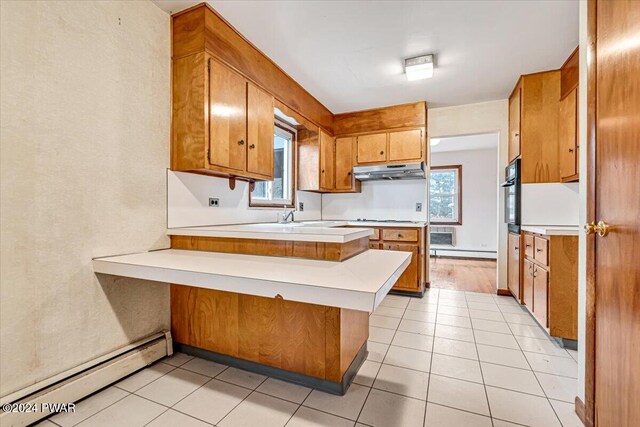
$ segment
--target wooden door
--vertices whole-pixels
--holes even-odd
[[[209,145],[209,160],[212,165],[245,171],[246,167],[246,126],[247,122],[246,103],[246,81],[242,76],[213,59],[209,58]]]
[[[603,221],[610,226],[608,235],[589,237],[594,246],[592,286],[586,294],[595,293],[595,354],[587,354],[587,368],[595,362],[595,426],[637,426],[640,419],[640,368],[640,262],[638,256],[640,251],[640,45],[637,41],[640,33],[640,2],[632,0],[608,1],[600,0],[590,4],[590,37],[595,36],[595,67],[590,67],[589,103],[595,108],[588,129],[594,124],[595,136],[589,151],[592,168],[587,172],[593,179],[593,192],[588,196],[596,210],[588,221]],[[587,301],[588,310],[592,301]],[[587,375],[587,384],[592,383]]]
[[[533,281],[534,264],[528,259],[524,259],[524,264],[522,284],[523,284],[522,289],[523,294],[522,297],[522,302],[532,311],[534,304],[533,294],[533,290],[534,286]]]
[[[335,163],[336,167],[335,174],[336,178],[335,187],[336,190],[349,190],[353,189],[354,183],[353,175],[352,171],[353,167],[353,137],[345,137],[343,138],[336,138],[335,145]]]
[[[514,297],[520,302],[520,235],[511,233],[509,233],[508,240],[508,263],[507,267],[508,271],[508,287]]]
[[[559,143],[560,177],[563,178],[571,177],[577,173],[577,103],[577,88],[574,88],[565,98],[560,101],[559,110]]]
[[[387,141],[388,133],[377,133],[379,134],[362,135],[357,137],[357,164],[383,162],[387,160],[387,156],[386,152],[387,148]]]
[[[410,160],[419,161],[422,157],[423,150],[422,133],[421,129],[412,130],[393,132],[389,132],[389,161],[401,161]]]
[[[324,190],[333,190],[335,187],[335,153],[334,138],[323,131],[320,131],[320,187]]]
[[[273,179],[274,173],[274,116],[273,97],[253,84],[248,82],[247,92],[247,171],[253,173],[259,174]]]
[[[394,288],[398,288],[404,290],[411,290],[415,291],[420,289],[419,278],[419,253],[417,245],[401,244],[383,243],[383,249],[388,250],[410,252],[412,253],[411,262],[393,287]]]
[[[543,327],[548,327],[548,288],[549,278],[548,271],[541,267],[534,264],[533,267],[533,313]]]
[[[509,101],[509,161],[511,161],[520,155],[520,129],[521,107],[521,88],[519,84]]]

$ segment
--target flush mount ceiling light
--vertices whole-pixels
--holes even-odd
[[[408,81],[421,80],[419,79],[431,78],[433,75],[433,56],[433,54],[426,55],[410,58],[404,59],[405,71]]]

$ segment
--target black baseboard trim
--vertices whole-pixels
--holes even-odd
[[[336,395],[344,395],[348,389],[359,369],[365,360],[368,353],[366,340],[344,375],[341,382],[335,382],[270,366],[203,349],[174,342],[174,352],[176,351],[204,359],[279,379],[319,390]]]
[[[424,297],[426,290],[426,286],[424,286],[422,291],[405,291],[395,290],[393,289],[389,291],[389,294],[397,295],[401,295],[405,296],[422,298]]]
[[[512,296],[511,290],[507,289],[498,288],[497,291],[497,295],[502,296]]]
[[[565,349],[568,349],[577,351],[578,349],[578,341],[576,340],[561,338],[562,344]]]

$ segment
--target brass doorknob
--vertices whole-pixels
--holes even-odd
[[[599,236],[603,237],[607,236],[610,228],[608,224],[601,220],[596,224],[595,229],[596,232]]]
[[[610,226],[606,223],[604,221],[600,220],[597,224],[594,222],[589,223],[584,226],[585,233],[588,235],[596,233],[600,236],[603,237],[607,236],[609,232]]]

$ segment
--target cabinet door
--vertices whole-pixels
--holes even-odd
[[[210,58],[209,65],[209,162],[213,165],[244,171],[246,167],[246,126],[247,122],[246,111],[246,87],[247,83],[243,77],[220,63]]]
[[[509,233],[508,242],[508,288],[518,301],[520,301],[520,235]]]
[[[351,190],[354,186],[354,182],[352,170],[353,166],[353,137],[345,137],[343,138],[336,138],[335,145],[335,162],[336,168],[335,173],[336,177],[335,190]]]
[[[418,129],[417,130],[413,130],[394,132],[389,132],[389,155],[388,159],[391,161],[418,160],[422,159],[422,131]]]
[[[522,299],[524,304],[532,311],[534,306],[533,291],[533,286],[534,288],[533,279],[533,274],[535,265],[527,259],[524,260],[523,281],[523,285],[522,290],[523,294]]]
[[[386,150],[387,146],[387,133],[380,133],[378,134],[362,135],[357,137],[357,164],[367,163],[382,162],[387,160]]]
[[[335,161],[335,155],[334,138],[320,130],[320,188],[326,190],[333,190],[335,187],[335,171],[334,167]]]
[[[563,99],[560,101],[559,110],[559,139],[560,161],[560,175],[562,179],[577,174],[577,116],[577,88],[575,88]]]
[[[412,252],[411,262],[393,287],[394,289],[409,290],[415,291],[420,289],[419,278],[419,258],[418,247],[417,245],[397,244],[383,243],[383,249],[397,251]]]
[[[534,265],[533,270],[533,313],[543,327],[548,327],[548,271],[539,266]]]
[[[509,161],[511,161],[520,155],[520,129],[521,107],[521,86],[515,89],[513,96],[509,99]]]
[[[251,83],[248,83],[247,90],[247,171],[273,178],[274,170],[274,116],[273,97],[267,93]]]

